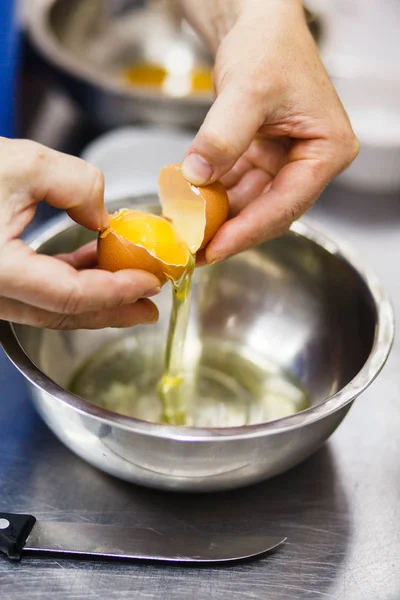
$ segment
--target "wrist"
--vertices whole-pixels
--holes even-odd
[[[270,23],[274,15],[304,15],[303,0],[203,0],[199,12],[199,0],[180,0],[186,17],[201,35],[212,50],[216,51],[223,39],[229,32],[240,18],[257,19],[266,19],[266,23]]]
[[[216,51],[221,41],[234,26],[241,13],[243,8],[244,0],[202,0],[201,5],[201,10],[199,10],[199,0],[181,0],[181,4],[187,19],[202,37],[212,51]]]

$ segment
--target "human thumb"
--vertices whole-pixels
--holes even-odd
[[[249,146],[258,130],[263,124],[265,117],[262,106],[266,103],[262,99],[258,100],[247,83],[244,86],[242,77],[238,77],[226,84],[218,95],[186,155],[182,165],[182,171],[185,178],[195,185],[206,185],[220,178],[228,172]]]

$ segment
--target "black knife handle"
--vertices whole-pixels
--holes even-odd
[[[0,513],[0,551],[8,556],[8,558],[15,560],[20,560],[22,556],[22,552],[28,538],[36,522],[35,516],[6,513]]]

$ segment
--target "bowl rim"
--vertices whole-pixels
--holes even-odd
[[[374,341],[370,354],[362,368],[346,386],[320,403],[293,415],[269,422],[251,425],[221,428],[201,428],[167,425],[144,421],[112,412],[95,405],[70,392],[55,382],[38,368],[26,353],[20,343],[13,324],[7,321],[0,321],[0,343],[8,357],[14,365],[34,387],[73,409],[80,414],[88,416],[100,422],[138,434],[179,441],[204,441],[241,440],[280,434],[306,426],[325,418],[352,403],[376,378],[386,363],[394,341],[395,327],[394,311],[390,300],[381,283],[373,271],[365,266],[354,251],[343,240],[335,241],[314,225],[310,225],[310,218],[303,219],[292,224],[289,231],[305,238],[349,264],[363,281],[371,295],[376,313],[376,319]],[[48,221],[36,229],[25,241],[36,250],[56,235],[73,227],[79,227],[68,215],[63,214]],[[138,207],[142,203],[148,207],[157,205],[155,193],[130,197]],[[112,200],[108,205],[120,203],[124,200]]]
[[[184,96],[170,96],[146,87],[133,84],[129,85],[119,84],[117,80],[112,80],[103,74],[101,70],[88,67],[59,43],[49,24],[49,14],[55,4],[59,0],[35,0],[35,9],[29,12],[26,23],[27,33],[37,50],[52,64],[65,72],[68,76],[73,77],[86,84],[98,87],[105,93],[122,98],[146,101],[161,101],[166,105],[180,105],[198,107],[206,109],[212,105],[213,93],[194,93]]]

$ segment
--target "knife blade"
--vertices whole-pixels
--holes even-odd
[[[257,556],[273,550],[286,541],[286,537],[255,535],[236,536],[223,534],[203,533],[192,531],[161,531],[157,529],[128,527],[87,523],[39,522],[31,515],[19,515],[8,513],[0,513],[0,551],[11,559],[20,560],[25,552],[108,558],[113,558],[184,563],[219,563],[242,560]]]

